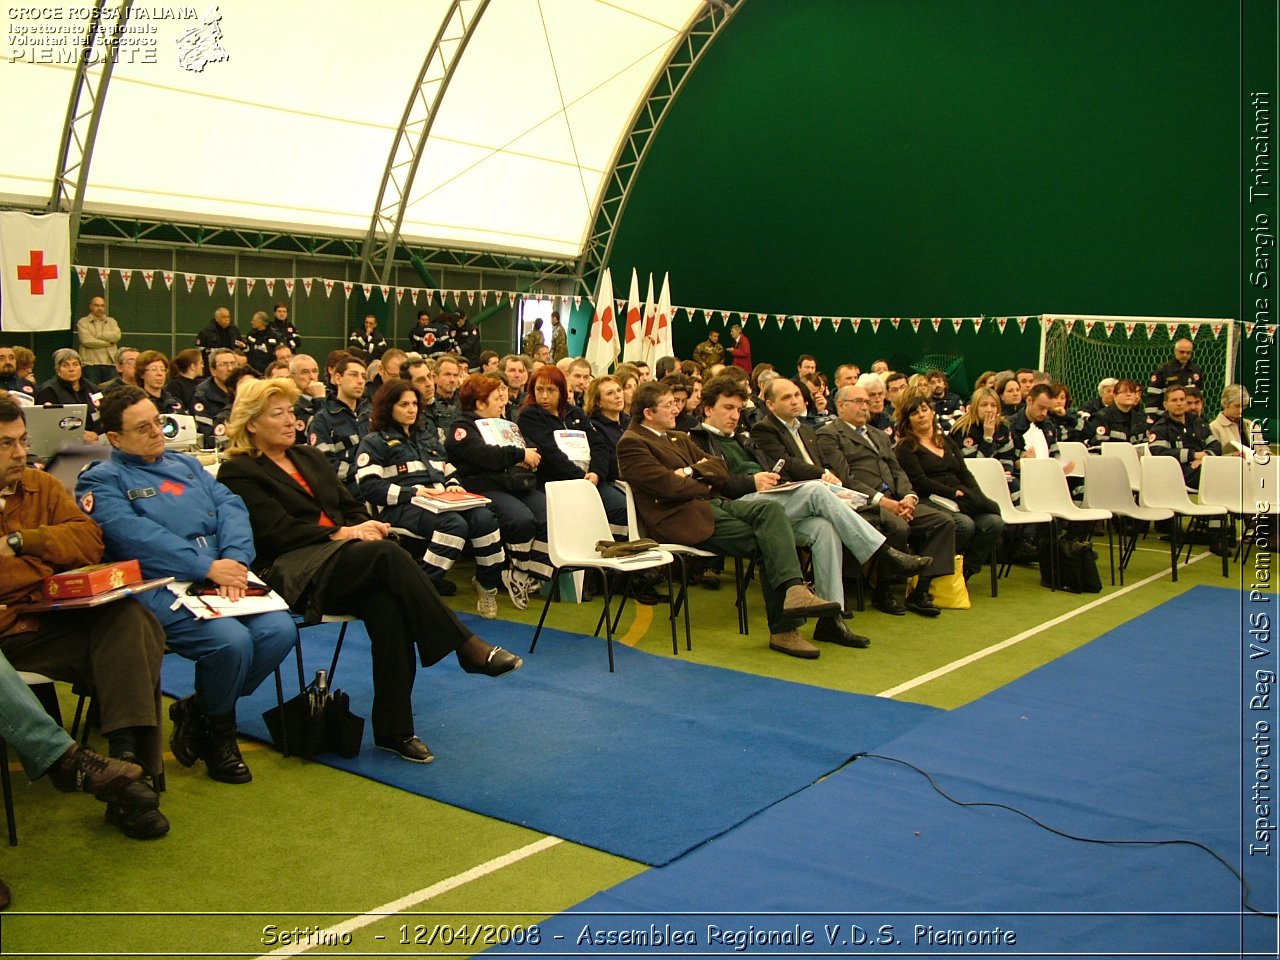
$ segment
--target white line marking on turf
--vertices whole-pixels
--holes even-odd
[[[561,837],[546,837],[396,900],[377,907],[370,911],[312,935],[309,942],[282,947],[258,958],[294,956],[306,952],[314,947],[325,945],[326,935],[340,936],[343,931],[351,931],[362,928],[383,919],[387,916],[398,913],[564,842]]]
[[[1127,585],[1113,593],[1094,600],[1069,612],[1044,622],[1018,634],[877,694],[881,697],[890,698],[932,681],[1005,649],[1075,617],[1162,578],[1166,574],[1159,572],[1137,582]],[[1193,557],[1184,567],[1215,555],[1206,552]]]

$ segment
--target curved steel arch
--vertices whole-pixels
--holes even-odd
[[[109,0],[97,0],[95,14],[88,25],[81,47],[64,125],[53,187],[47,208],[48,212],[66,211],[70,214],[70,245],[73,257],[77,244],[89,169],[107,89],[117,56],[120,40],[134,0],[120,0],[113,26],[107,29],[101,71],[94,85],[90,72],[94,58],[94,46]],[[81,109],[81,99],[88,99],[88,109]]]
[[[383,176],[361,255],[361,280],[375,279],[381,284],[388,284],[393,267],[408,196],[440,104],[464,52],[490,0],[453,0],[423,63],[396,134]]]
[[[591,222],[591,232],[578,263],[577,274],[579,284],[586,296],[594,296],[599,274],[608,261],[612,249],[614,232],[626,207],[637,174],[647,156],[650,146],[671,106],[702,57],[746,0],[707,0],[705,14],[692,24],[680,43],[676,45],[645,99],[638,104],[629,124],[628,133],[619,146]]]

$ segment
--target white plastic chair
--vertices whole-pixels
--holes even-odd
[[[1181,518],[1185,516],[1191,518],[1188,534],[1198,526],[1207,527],[1209,518],[1217,517],[1224,525],[1229,511],[1223,506],[1192,502],[1187,494],[1181,465],[1174,457],[1159,455],[1149,455],[1141,458],[1142,477],[1141,482],[1140,503],[1144,506],[1169,508],[1174,512],[1173,536],[1175,553],[1180,549],[1181,529]],[[1226,549],[1222,553],[1222,573],[1224,577],[1228,575]],[[1190,556],[1191,545],[1188,541],[1187,560]]]
[[[1134,445],[1127,442],[1115,441],[1109,441],[1101,444],[1101,452],[1102,456],[1117,458],[1124,464],[1128,478],[1131,490],[1136,493],[1141,490],[1141,471],[1138,450]]]
[[[666,566],[669,595],[674,596],[671,573],[674,558],[668,550],[657,549],[621,558],[604,558],[595,549],[596,542],[613,539],[603,504],[593,484],[584,479],[549,482],[545,485],[548,551],[553,569],[552,588],[547,597],[530,646],[530,654],[534,651],[551,603],[559,594],[559,573],[563,570],[597,569],[602,572],[604,608],[601,620],[596,629],[597,636],[602,623],[606,630],[610,673],[614,671],[613,632],[615,621],[611,607],[611,594],[608,573],[614,572],[626,575],[642,570]],[[678,651],[673,599],[670,617],[673,651]],[[618,611],[619,617],[626,600],[624,592]]]
[[[1109,510],[1077,506],[1072,499],[1060,460],[1031,458],[1022,460],[1021,481],[1021,501],[1029,509],[1042,511],[1052,515],[1051,531],[1054,547],[1049,553],[1056,567],[1057,549],[1057,521],[1091,524],[1103,520],[1107,525],[1109,559],[1114,583],[1115,562],[1111,526],[1112,515]],[[1056,590],[1056,569],[1050,582]]]
[[[1116,517],[1135,521],[1133,528],[1127,531],[1122,525],[1117,527],[1121,539],[1120,584],[1124,584],[1124,573],[1135,549],[1140,533],[1137,525],[1172,519],[1172,509],[1140,506],[1134,502],[1127,473],[1119,458],[1099,456],[1093,458],[1088,465],[1084,487],[1084,507],[1107,510]],[[1177,580],[1177,552],[1171,541],[1170,556],[1172,579]]]
[[[1035,511],[1014,504],[1001,462],[993,458],[976,457],[965,460],[965,464],[977,482],[982,493],[997,504],[1006,527],[1031,524],[1052,523],[1053,517],[1046,512]],[[1011,562],[1005,562],[1003,574],[998,572],[996,558],[997,545],[993,545],[991,561],[992,577],[991,595],[998,596],[997,576],[1008,576],[1012,566]]]
[[[1066,475],[1074,477],[1086,477],[1087,463],[1089,456],[1088,449],[1084,443],[1076,441],[1059,441],[1058,446],[1058,458],[1064,463],[1071,462],[1074,468]]]

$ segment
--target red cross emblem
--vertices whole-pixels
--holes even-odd
[[[165,480],[159,487],[160,492],[170,494],[174,496],[182,496],[185,490],[185,486],[169,480]]]
[[[19,265],[17,269],[17,277],[19,281],[27,281],[31,284],[30,295],[42,295],[46,292],[44,285],[46,280],[55,280],[58,276],[58,266],[54,264],[44,265],[44,252],[40,250],[29,250],[30,263],[26,265]]]

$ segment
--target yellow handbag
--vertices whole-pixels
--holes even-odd
[[[930,584],[930,593],[935,605],[942,609],[971,609],[971,603],[963,573],[963,557],[956,554],[953,572],[949,575],[935,577]],[[914,588],[918,578],[912,578],[908,582],[908,593]]]

